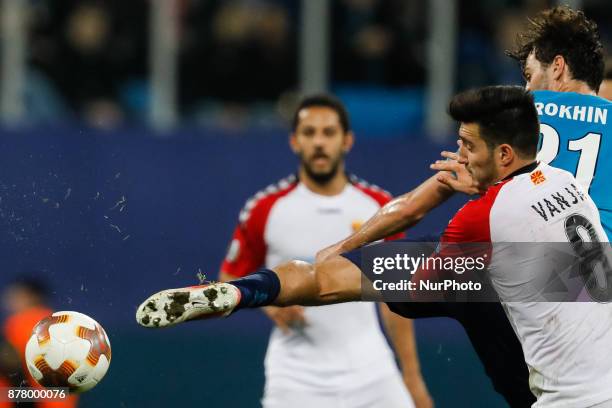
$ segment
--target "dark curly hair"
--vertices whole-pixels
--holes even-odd
[[[501,144],[507,143],[517,150],[522,157],[530,158],[535,157],[539,138],[539,127],[538,114],[534,104],[533,95],[523,87],[517,86],[490,86],[481,88],[469,90],[454,96],[450,102],[448,110],[450,115],[455,121],[467,123],[477,123],[481,130],[481,135],[488,147],[492,149]]]
[[[594,21],[588,19],[582,11],[574,10],[566,6],[560,6],[540,12],[529,20],[526,29],[517,35],[516,50],[506,51],[507,55],[519,61],[523,70],[528,56],[533,51],[537,60],[544,65],[549,65],[557,55],[562,55],[568,65],[574,79],[586,82],[593,91],[598,91],[603,78],[604,64],[604,53],[597,25]]]

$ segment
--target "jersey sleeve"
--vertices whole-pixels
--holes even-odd
[[[242,277],[251,273],[262,266],[265,262],[266,250],[266,246],[263,234],[263,228],[258,228],[255,222],[246,222],[238,224],[234,231],[226,256],[221,266],[221,271],[233,277]]]
[[[450,221],[441,237],[437,251],[430,257],[446,259],[451,258],[475,258],[483,257],[490,260],[491,241],[490,234],[490,211],[496,196],[502,184],[489,188],[485,195],[475,200],[470,201],[461,208]],[[446,279],[460,280],[462,276],[455,274],[452,270],[426,269],[422,268],[415,273],[413,281],[425,280],[434,281],[442,281]]]
[[[235,229],[225,258],[219,270],[234,277],[242,277],[254,272],[265,264],[267,249],[265,238],[265,230],[269,215],[277,200],[289,193],[297,186],[297,179],[293,175],[267,187],[248,200],[240,213],[238,225]]]
[[[269,213],[274,202],[274,198],[269,196],[261,199],[252,199],[247,202],[240,213],[239,222],[235,229],[224,260],[221,266],[221,271],[236,278],[245,276],[253,272],[264,265],[267,249],[264,235],[265,227]]]
[[[459,243],[490,242],[489,211],[481,200],[481,199],[468,202],[465,206],[460,209],[451,220],[444,231],[440,242],[451,243]]]

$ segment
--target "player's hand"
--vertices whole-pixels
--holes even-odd
[[[427,388],[425,383],[421,375],[404,375],[403,378],[405,384],[407,388],[410,393],[416,408],[433,408],[434,406],[433,400],[430,395]]]
[[[446,185],[454,191],[461,192],[471,195],[477,194],[482,192],[477,182],[472,177],[466,167],[466,160],[456,153],[444,151],[440,154],[448,160],[438,160],[429,167],[434,170],[438,170],[437,180]]]
[[[304,314],[304,307],[300,306],[290,306],[284,307],[268,306],[263,308],[264,312],[276,325],[284,334],[289,334],[292,328],[300,328],[305,326],[306,322]]]

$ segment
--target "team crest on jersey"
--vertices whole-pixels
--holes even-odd
[[[235,239],[231,241],[231,242],[226,255],[226,259],[229,263],[233,262],[238,258],[240,250],[240,244],[239,240]]]
[[[356,220],[352,222],[351,225],[353,232],[357,232],[362,227],[363,223],[361,220]]]
[[[537,170],[530,175],[532,183],[535,185],[538,185],[546,181],[546,179],[544,175],[541,170]]]

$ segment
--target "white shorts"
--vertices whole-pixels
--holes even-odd
[[[277,388],[266,388],[262,401],[263,408],[414,408],[414,404],[400,376],[396,375],[391,375],[367,387],[337,392],[311,392]]]

